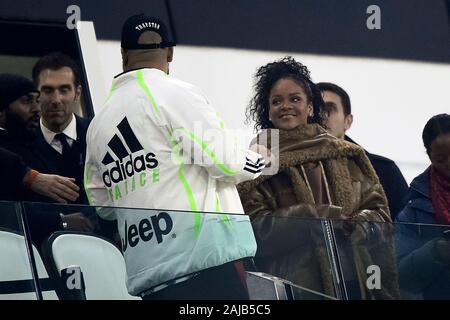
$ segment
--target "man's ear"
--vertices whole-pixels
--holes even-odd
[[[173,61],[174,48],[173,47],[169,47],[167,53],[167,62],[169,63]]]
[[[354,115],[350,114],[344,117],[346,118],[344,120],[345,124],[345,131],[349,130],[353,122],[353,116]]]
[[[128,63],[128,56],[127,51],[122,48],[121,49],[122,62],[123,70],[124,72],[126,69],[126,67]]]
[[[75,101],[79,101],[80,97],[81,97],[82,89],[81,85],[77,85],[79,86],[76,86],[75,91]]]

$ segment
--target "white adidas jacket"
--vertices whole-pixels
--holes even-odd
[[[127,284],[129,292],[136,295],[151,288],[161,288],[172,280],[177,279],[201,270],[255,254],[256,244],[248,217],[244,215],[235,184],[257,177],[264,167],[263,158],[258,154],[245,149],[232,134],[226,131],[217,115],[204,96],[194,86],[175,79],[156,69],[140,69],[124,73],[115,78],[111,94],[100,113],[93,118],[87,133],[87,155],[85,169],[85,188],[91,205],[117,207],[122,209],[103,209],[97,211],[104,219],[117,219],[127,267]],[[128,208],[149,208],[153,210],[123,209]],[[207,212],[219,212],[227,214],[207,214]]]

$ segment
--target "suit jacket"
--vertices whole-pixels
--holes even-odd
[[[29,229],[32,236],[32,240],[38,247],[44,238],[54,232],[62,229],[60,216],[58,212],[50,210],[34,210],[30,204],[24,205]],[[9,155],[5,154],[5,158],[1,159],[2,167],[9,173],[13,172],[12,164],[21,164],[26,167],[35,168],[27,163],[24,158],[30,159],[32,152],[32,142],[19,139],[9,134],[4,130],[0,130],[0,146],[11,152]],[[51,199],[39,195],[26,188],[16,185],[8,189],[3,195],[2,199],[12,201],[39,201],[39,198],[47,199],[48,203]],[[8,228],[17,231],[21,231],[17,219],[13,219],[11,214],[2,218],[0,226]],[[7,176],[2,175],[3,180]]]
[[[34,169],[42,173],[53,174],[70,177],[76,179],[76,183],[80,189],[80,197],[72,204],[89,204],[84,189],[83,179],[84,171],[84,166],[86,154],[86,133],[90,120],[75,116],[77,135],[77,140],[73,144],[68,155],[62,155],[55,150],[45,139],[40,129],[37,136],[31,145],[28,151],[23,151],[23,158],[28,165]],[[55,202],[47,197],[36,195],[29,200],[37,202]]]
[[[40,129],[34,140],[28,145],[22,148],[20,152],[26,164],[41,173],[52,174],[75,178],[77,184],[80,189],[79,194],[79,198],[74,202],[69,204],[77,205],[84,204],[89,204],[83,187],[84,164],[86,152],[86,134],[90,120],[75,116],[77,135],[77,140],[73,142],[72,146],[68,155],[62,155],[55,150],[45,139]],[[29,203],[25,204],[25,209],[33,241],[39,246],[42,241],[52,233],[62,229],[61,222],[60,213],[67,214],[77,212],[83,212],[96,226],[97,220],[94,209],[88,207],[73,207],[65,205],[48,205],[45,203],[55,203],[53,199],[31,192],[28,193],[26,200],[32,202],[42,202],[40,203]]]
[[[364,150],[379,178],[385,192],[387,198],[392,221],[394,221],[396,216],[406,205],[406,197],[408,189],[408,185],[403,176],[400,170],[393,160],[374,154],[368,152]],[[346,135],[345,140],[355,144],[358,144]]]

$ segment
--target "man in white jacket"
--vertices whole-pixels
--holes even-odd
[[[130,293],[148,299],[248,299],[242,272],[242,259],[253,257],[256,251],[256,244],[249,219],[244,214],[235,185],[240,182],[256,178],[265,166],[264,157],[241,146],[237,138],[227,131],[204,95],[194,86],[168,76],[169,64],[173,59],[174,43],[169,42],[166,28],[161,20],[143,15],[129,17],[122,29],[122,55],[124,72],[114,78],[111,93],[103,108],[92,121],[87,134],[87,154],[85,174],[86,189],[91,205],[118,207],[114,209],[99,209],[97,213],[106,219],[117,219],[127,268],[127,286]]]

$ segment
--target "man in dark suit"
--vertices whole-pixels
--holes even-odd
[[[74,204],[89,204],[84,190],[83,183],[84,163],[86,151],[86,143],[85,139],[89,121],[74,114],[75,109],[81,96],[81,88],[78,67],[70,57],[60,53],[52,53],[41,58],[33,68],[33,78],[40,92],[41,114],[40,129],[37,133],[37,138],[33,141],[32,150],[33,154],[26,162],[41,172],[57,174],[73,178],[80,189],[80,196]]]
[[[33,148],[36,135],[39,130],[39,116],[40,112],[39,99],[39,92],[33,82],[22,76],[11,74],[0,74],[0,147],[6,149],[1,149],[0,165],[2,169],[0,193],[1,200],[22,201],[37,201],[69,203],[76,201],[80,188],[75,184],[73,179],[54,171],[41,171],[36,164]],[[34,241],[38,243],[53,232],[63,229],[82,231],[89,230],[90,221],[80,213],[70,214],[63,217],[59,214],[65,211],[52,211],[47,204],[43,210],[26,210],[31,233]],[[4,222],[0,216],[0,225]]]
[[[85,139],[89,121],[74,114],[75,109],[81,96],[80,76],[78,66],[70,57],[61,53],[52,53],[39,59],[33,69],[33,79],[40,93],[41,116],[39,129],[28,153],[25,158],[26,163],[40,172],[55,174],[75,179],[75,183],[80,190],[78,199],[68,204],[88,204],[88,200],[84,190],[83,180],[86,145]],[[63,207],[57,208],[53,205],[51,209],[60,212],[63,223],[67,229],[83,231],[92,231],[96,222],[96,216],[91,209]],[[49,202],[47,198],[41,197],[34,200],[41,202]],[[39,208],[36,204],[33,210],[47,210],[45,206]]]
[[[40,109],[38,101],[39,99],[39,92],[33,83],[28,79],[19,75],[11,74],[0,74],[0,147],[4,148],[13,153],[13,155],[2,157],[0,164],[4,173],[3,177],[12,173],[6,169],[12,165],[16,166],[20,163],[23,163],[22,157],[29,152],[32,142],[39,127],[39,121]],[[43,174],[36,171],[24,164],[28,171],[32,171],[30,176],[32,179],[27,182],[37,182],[34,184],[30,184],[31,190],[40,194],[45,195],[55,201],[65,203],[68,201],[74,201],[78,196],[78,187],[68,178],[62,176]],[[25,189],[9,188],[7,187],[10,182],[6,179],[2,179],[1,182],[3,184],[8,195],[2,198],[4,200],[13,200],[18,201],[31,200],[28,196],[31,192]]]
[[[351,113],[351,106],[350,99],[345,90],[335,84],[326,82],[316,84],[321,91],[325,104],[323,115],[326,120],[327,131],[336,137],[357,144],[352,139],[345,135],[346,131],[351,127],[353,120],[353,116]],[[390,159],[365,151],[375,170],[385,191],[388,201],[392,220],[394,221],[395,217],[405,206],[405,198],[408,188],[408,186],[398,166]]]

